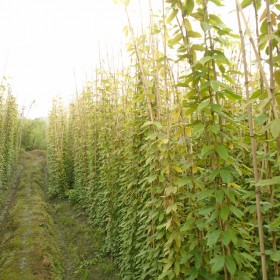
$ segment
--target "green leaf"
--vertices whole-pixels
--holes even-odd
[[[221,188],[220,190],[217,190],[216,193],[216,200],[218,203],[223,201],[224,197],[224,192]]]
[[[272,223],[270,223],[269,227],[272,228],[276,228],[280,227],[280,217],[276,218]]]
[[[200,111],[209,106],[210,102],[208,101],[204,101],[206,102],[201,102],[198,107],[197,110]]]
[[[207,245],[208,247],[212,247],[215,243],[216,244],[220,236],[221,231],[219,230],[215,230],[211,232],[208,232],[207,236],[206,234],[207,241]]]
[[[214,26],[220,26],[224,27],[225,26],[223,22],[220,17],[214,14],[209,14],[210,23]]]
[[[200,38],[203,36],[198,32],[192,31],[188,31],[188,37],[196,38]]]
[[[205,125],[200,123],[201,124],[197,124],[193,126],[193,133],[195,134],[199,134],[203,132],[205,127]]]
[[[173,261],[169,259],[168,260],[163,269],[163,272],[167,272],[171,267],[173,265]]]
[[[210,30],[213,26],[207,22],[201,22],[201,26],[204,32],[206,32]]]
[[[181,232],[188,231],[194,228],[195,222],[195,218],[191,217],[189,218],[188,218],[186,222],[185,222],[181,228]]]
[[[210,131],[214,133],[215,134],[217,134],[220,130],[220,125],[216,124],[215,124],[211,126],[210,127]]]
[[[234,258],[231,256],[226,256],[226,261],[225,259],[226,265],[226,266],[228,270],[231,275],[234,275],[236,271],[236,264]]]
[[[226,168],[222,168],[220,171],[220,175],[222,179],[223,183],[230,183],[232,180],[232,178],[230,170]]]
[[[226,205],[222,206],[222,207],[220,211],[220,216],[223,221],[226,221],[227,220],[230,213],[230,208]]]
[[[178,13],[179,10],[177,9],[173,9],[171,15],[167,18],[166,22],[169,23],[171,23],[174,18],[175,18]]]
[[[194,6],[194,0],[187,0],[186,4],[187,6],[187,15],[189,15],[193,12]]]
[[[218,104],[213,104],[212,106],[212,110],[217,113],[220,113],[222,110],[222,105]]]
[[[244,8],[252,4],[253,2],[253,0],[243,0],[241,3],[241,7]]]
[[[262,23],[260,29],[261,33],[266,34],[267,34],[268,30],[268,23],[266,18]]]
[[[241,252],[240,255],[244,256],[243,257],[251,262],[253,262],[257,264],[258,264],[258,261],[249,254],[245,252]]]
[[[231,212],[237,217],[241,219],[243,217],[244,213],[239,209],[233,205],[231,205],[230,208]]]
[[[165,225],[166,229],[167,230],[170,226],[172,222],[172,216],[166,223]]]
[[[217,62],[221,62],[229,65],[229,61],[225,56],[224,54],[215,54],[213,57],[213,59],[217,61]],[[222,84],[221,82],[220,84]]]
[[[270,126],[271,133],[274,138],[278,138],[276,137],[280,136],[280,119],[274,119],[271,123],[271,128]]]
[[[191,47],[192,50],[205,51],[205,47],[202,45],[197,44],[193,44]]]
[[[272,252],[270,256],[271,260],[275,262],[279,262],[280,260],[280,251],[275,251],[277,252]]]
[[[276,176],[270,179],[260,180],[256,185],[257,187],[261,187],[268,186],[276,185],[280,184],[280,176]]]
[[[219,91],[219,88],[221,84],[219,81],[211,81],[211,83],[210,83],[213,90],[215,91]]]
[[[256,124],[258,125],[262,125],[270,118],[265,114],[262,114],[258,115],[255,119]]]
[[[202,259],[201,254],[198,250],[196,250],[195,257],[195,268],[197,269],[201,268],[202,263]]]
[[[148,177],[147,179],[148,183],[151,183],[157,179],[157,174],[155,174],[153,175]]]
[[[277,82],[278,85],[280,85],[280,70],[276,70],[274,73],[274,77],[276,82]],[[280,7],[280,4],[279,5]]]
[[[179,261],[176,261],[174,266],[174,270],[177,277],[179,276],[180,270],[180,265]]]
[[[236,202],[235,194],[235,191],[232,189],[226,189],[224,190],[227,196],[233,204],[234,203]],[[236,185],[238,184],[233,183],[229,184],[234,187],[235,186],[237,186],[240,190],[240,186]]]
[[[181,187],[191,183],[191,178],[187,176],[181,178],[177,178],[174,182],[174,186],[175,185],[179,187]]]
[[[226,160],[227,160],[229,156],[228,149],[222,144],[221,144],[216,147],[216,151],[221,159]]]
[[[212,171],[209,176],[209,180],[212,182],[216,177],[219,173],[221,171],[218,169],[216,169]]]
[[[182,38],[182,34],[178,33],[180,34],[178,34],[173,38],[168,41],[168,43],[172,46],[178,43]]]
[[[226,221],[228,218],[230,212],[230,208],[226,205],[223,205],[220,212],[220,216],[223,221]]]
[[[235,231],[234,231],[230,228],[228,228],[226,232],[228,236],[234,245],[236,245],[238,241],[238,239],[237,239]]]
[[[220,1],[222,0],[209,0],[218,6],[223,6],[222,2]]]
[[[203,158],[208,155],[209,155],[210,153],[211,155],[214,150],[214,145],[209,145],[211,146],[204,145],[201,151],[201,158]]]
[[[176,212],[177,210],[177,205],[176,204],[172,204],[168,206],[166,210],[166,212],[168,215],[171,211]]]
[[[213,259],[210,262],[212,266],[211,271],[213,274],[218,272],[222,270],[224,266],[225,262],[225,256],[223,255],[219,255],[217,256]]]
[[[222,243],[226,246],[228,246],[231,240],[230,236],[226,230],[225,232],[223,232],[221,233],[221,237]]]
[[[205,63],[206,63],[212,59],[212,56],[205,56],[201,58],[197,63],[199,63],[203,65],[204,67]]]

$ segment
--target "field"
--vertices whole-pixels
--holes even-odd
[[[123,4],[127,17],[127,50],[129,65],[118,68],[108,62],[99,65],[94,80],[88,81],[72,103],[66,107],[61,99],[55,99],[47,121],[20,118],[14,97],[3,86],[0,101],[0,222],[7,228],[0,232],[0,279],[26,279],[16,276],[4,277],[13,261],[20,266],[12,273],[34,273],[28,279],[121,279],[126,280],[143,279],[212,279],[239,280],[262,279],[280,279],[280,212],[280,110],[280,4],[274,0],[252,0],[236,1],[237,34],[232,31],[215,11],[222,9],[222,0],[165,0],[160,13],[150,10],[150,25],[139,34],[134,30],[128,9],[129,1]],[[24,249],[18,249],[38,228],[37,223],[47,225],[39,255],[27,253],[31,259],[23,263],[27,268],[22,268]],[[22,179],[20,168],[30,170],[32,178]],[[40,171],[33,166],[37,161],[45,165],[45,171]],[[44,238],[48,239],[52,245],[45,251]],[[41,212],[41,218],[31,219],[35,214],[37,210]],[[13,236],[17,227],[20,233],[13,243]],[[32,278],[38,269],[41,278]],[[42,264],[47,257],[48,265]],[[18,162],[19,154],[24,159]],[[250,23],[247,17],[250,10]]]

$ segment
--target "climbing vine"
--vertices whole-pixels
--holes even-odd
[[[15,98],[11,93],[11,90],[5,78],[4,78],[0,87],[0,192],[7,183],[12,173],[13,167],[16,161],[20,143],[19,144],[20,138],[20,121],[18,109]]]
[[[279,149],[280,126],[279,119],[279,43],[280,39],[279,16],[280,5],[275,1],[244,0],[241,4],[236,0],[236,15],[239,27],[239,34],[235,34],[218,15],[223,3],[219,0],[162,0],[162,10],[155,17],[151,9],[150,27],[141,35],[136,36],[130,18],[126,0],[125,7],[128,23],[126,30],[131,37],[126,50],[130,56],[130,66],[115,72],[104,67],[97,71],[95,80],[87,83],[83,91],[68,108],[64,109],[59,102],[55,102],[49,118],[49,190],[52,195],[67,196],[73,203],[81,203],[87,212],[93,225],[99,228],[104,237],[104,252],[115,258],[122,279],[256,279],[262,274],[264,279],[279,278],[279,263],[280,259],[279,230]],[[254,31],[250,29],[245,13],[247,9],[253,9],[256,19]],[[252,54],[256,67],[250,67]]]

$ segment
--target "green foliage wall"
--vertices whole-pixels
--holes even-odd
[[[19,115],[17,106],[16,101],[13,95],[11,94],[9,86],[2,84],[0,90],[0,190],[6,184],[9,179],[12,172],[12,169],[16,160],[19,146],[20,123],[19,119]]]
[[[280,255],[279,232],[279,163],[279,87],[271,78],[270,92],[257,68],[249,74],[255,78],[247,81],[246,50],[239,40],[217,15],[208,12],[209,3],[219,8],[221,1],[192,1],[167,0],[165,12],[153,24],[148,32],[138,37],[134,37],[132,27],[128,26],[132,36],[127,48],[131,56],[131,66],[117,73],[101,70],[97,73],[96,80],[86,85],[84,90],[66,111],[59,103],[55,104],[49,120],[49,146],[50,194],[68,196],[71,201],[81,203],[87,211],[93,224],[104,233],[104,250],[114,256],[119,267],[122,279],[258,279],[263,272],[263,279],[278,279]],[[275,44],[268,48],[268,41],[259,51],[265,57],[270,54],[272,60],[270,76],[277,78],[279,69],[279,46]],[[243,7],[255,4],[257,14],[265,8],[257,1],[243,1]],[[242,56],[243,65],[237,62],[231,52]],[[279,32],[279,18],[274,27],[276,37]],[[273,2],[270,9],[277,11],[280,7]],[[263,239],[265,251],[259,247]]]
[[[52,110],[50,114],[49,120],[48,139],[48,180],[51,186],[50,191],[50,196],[55,196],[59,195],[63,196],[65,191],[68,187],[65,167],[65,129],[66,127],[65,116],[61,102],[59,100],[57,101],[54,100]]]
[[[47,148],[47,120],[46,120],[42,118],[38,118],[33,120],[31,119],[26,119],[22,120],[23,124],[21,143],[21,145],[24,149],[28,150],[32,150],[37,149],[46,150]]]

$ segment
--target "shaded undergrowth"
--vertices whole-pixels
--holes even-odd
[[[50,203],[58,234],[58,244],[60,245],[63,262],[64,275],[63,279],[72,280],[80,279],[85,280],[114,280],[119,279],[116,272],[114,265],[111,259],[105,256],[102,251],[102,238],[99,232],[90,225],[88,217],[84,214],[82,209],[77,205],[72,205],[68,200],[62,199],[52,199]]]
[[[46,196],[46,155],[44,151],[37,150],[22,153],[17,169],[8,188],[0,196],[0,280],[100,280],[113,280],[118,279],[112,260],[102,254],[102,239],[98,231],[89,224],[88,218],[78,206],[69,204],[70,202],[62,199],[48,200]]]

